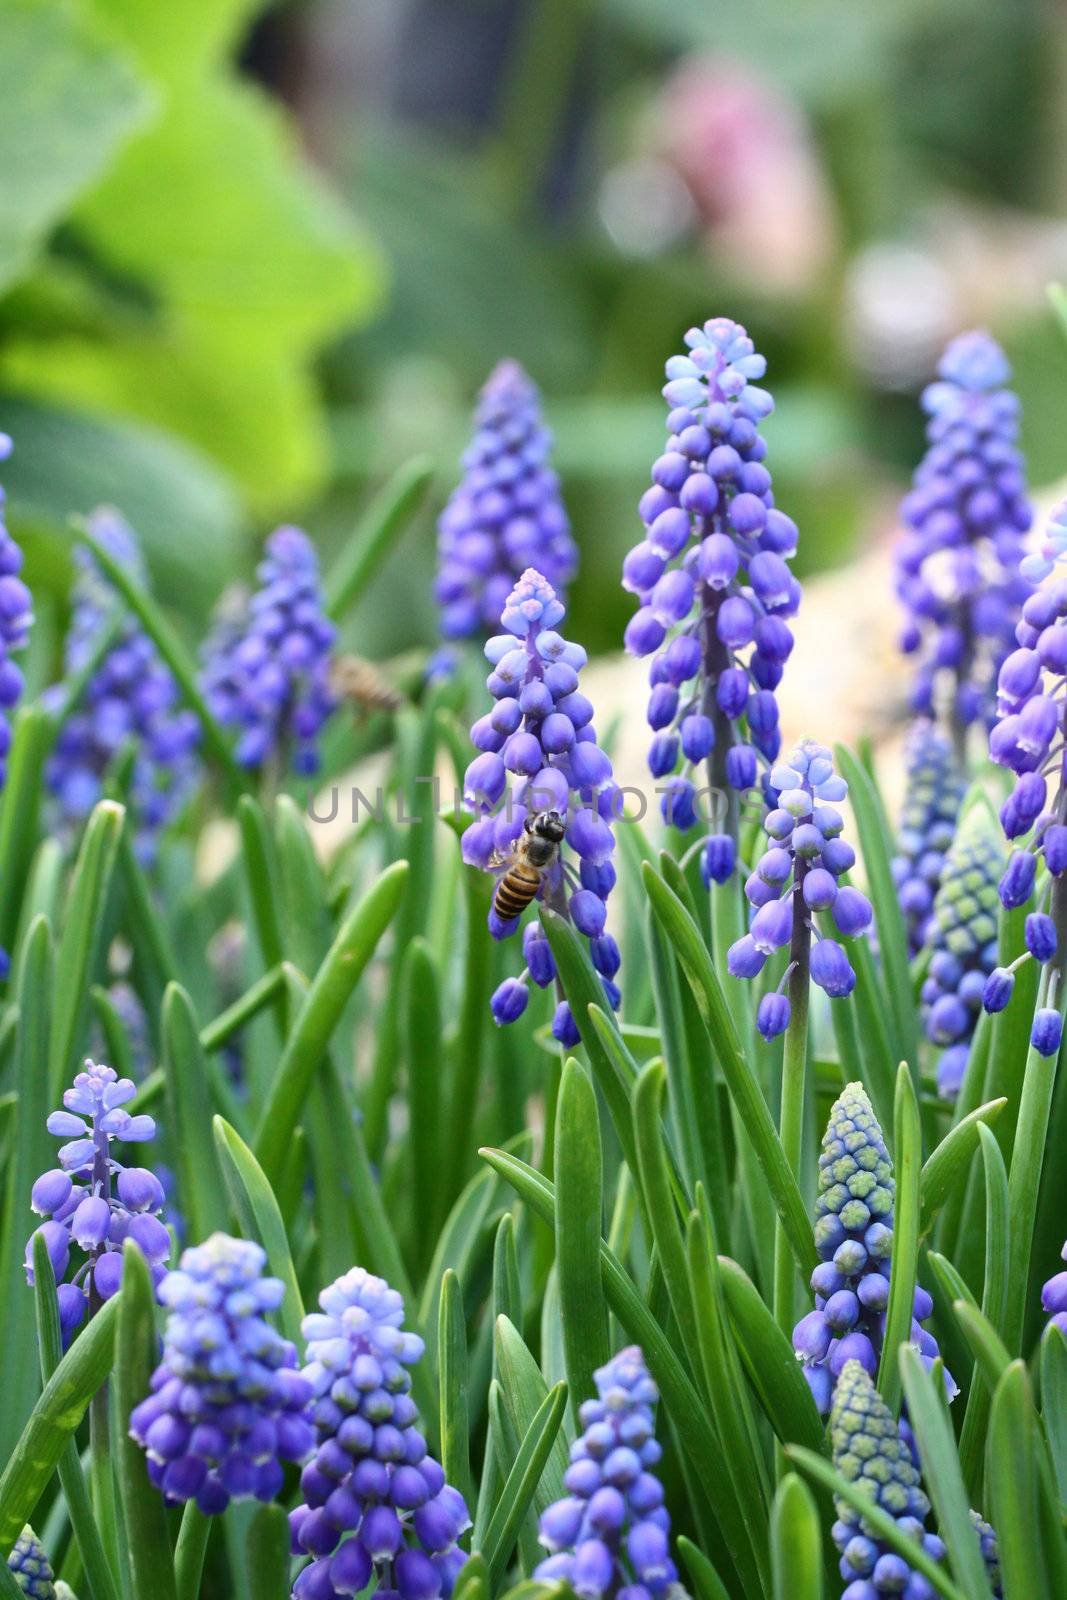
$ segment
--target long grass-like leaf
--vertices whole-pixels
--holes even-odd
[[[919,1112],[913,1081],[906,1064],[902,1063],[897,1078],[894,1123],[894,1164],[896,1184],[892,1268],[883,1347],[878,1376],[879,1391],[889,1408],[895,1413],[899,1410],[901,1388],[898,1349],[910,1336],[918,1253],[920,1186],[922,1148]]]
[[[823,1600],[822,1543],[818,1511],[813,1497],[801,1478],[794,1473],[786,1473],[779,1485],[772,1508],[770,1535],[770,1548],[773,1582],[773,1600]]]
[[[567,1381],[574,1408],[595,1392],[593,1374],[608,1358],[608,1324],[601,1283],[599,1255],[603,1207],[603,1166],[597,1101],[591,1080],[573,1057],[565,1063],[557,1102],[555,1154],[556,1188],[555,1241]]]
[[[466,1326],[460,1284],[455,1272],[450,1268],[443,1274],[440,1293],[438,1330],[439,1420],[441,1447],[441,1462],[446,1478],[463,1496],[469,1508],[473,1511],[474,1499],[469,1454],[469,1436],[470,1432],[468,1391],[469,1377]]]
[[[998,1549],[1006,1596],[1013,1600],[1057,1600],[1052,1590],[1047,1586],[1040,1542],[1038,1538],[1037,1427],[1026,1369],[1021,1361],[1014,1361],[1005,1369],[993,1396],[987,1445],[987,1481],[991,1489],[992,1521],[997,1531]]]
[[[327,613],[339,622],[364,592],[378,568],[407,526],[415,517],[432,482],[434,467],[430,457],[417,456],[403,464],[377,495],[344,545],[324,584]]]
[[[248,1526],[246,1541],[246,1556],[249,1584],[255,1600],[289,1600],[291,1589],[289,1578],[290,1529],[284,1507],[271,1504],[258,1506]]]
[[[203,1239],[216,1230],[225,1230],[229,1211],[216,1143],[205,1138],[205,1131],[211,1124],[214,1108],[208,1068],[191,999],[178,984],[170,984],[164,998],[162,1021],[163,1062],[169,1109],[184,1204],[191,1221],[195,1238]]]
[[[124,1428],[118,1470],[131,1570],[137,1594],[165,1600],[176,1600],[175,1576],[164,1503],[159,1492],[149,1479],[146,1454]],[[123,1251],[123,1283],[119,1303],[115,1351],[114,1402],[121,1417],[127,1419],[135,1406],[150,1392],[150,1381],[158,1356],[154,1311],[155,1295],[146,1259],[132,1239],[126,1241]]]
[[[71,884],[56,953],[56,979],[50,1043],[48,1078],[52,1096],[56,1103],[77,1068],[77,1059],[88,1009],[89,983],[99,956],[105,923],[104,911],[125,815],[123,807],[107,799],[97,804],[86,826]]]
[[[1000,1115],[1007,1102],[1001,1098],[979,1106],[953,1127],[923,1164],[921,1178],[921,1203],[920,1236],[925,1237],[932,1227],[942,1206],[956,1185],[964,1180],[970,1168],[973,1156],[978,1146],[981,1125],[992,1125]]]
[[[485,1534],[481,1549],[485,1559],[491,1584],[500,1576],[511,1553],[521,1522],[531,1504],[554,1441],[561,1425],[567,1401],[567,1386],[561,1383],[549,1392],[522,1440]]]
[[[518,1439],[523,1437],[552,1387],[547,1383],[518,1330],[506,1316],[499,1315],[494,1324],[494,1346],[496,1369],[505,1404]],[[567,1420],[565,1416],[545,1466],[535,1499],[535,1505],[539,1512],[564,1495],[563,1477],[568,1465]]]
[[[0,947],[11,949],[37,841],[37,825],[42,789],[42,772],[53,734],[52,720],[40,706],[26,706],[17,713],[7,762],[8,770],[0,806]]]
[[[791,1344],[750,1279],[736,1261],[721,1255],[719,1261],[723,1291],[737,1346],[748,1378],[780,1443],[796,1442],[816,1451],[827,1451],[825,1430]]]
[[[245,1234],[258,1241],[266,1252],[271,1273],[285,1284],[285,1294],[278,1316],[286,1337],[299,1345],[303,1304],[282,1215],[272,1189],[253,1153],[228,1122],[217,1114],[213,1120],[214,1139],[225,1183]]]

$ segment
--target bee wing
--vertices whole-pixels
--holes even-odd
[[[493,870],[508,866],[515,860],[514,851],[508,850],[494,849],[487,864],[488,870]]]

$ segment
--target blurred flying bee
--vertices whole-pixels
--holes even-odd
[[[374,664],[354,654],[336,656],[331,663],[331,689],[338,700],[349,703],[359,716],[366,715],[376,711],[395,712],[403,706],[404,698],[385,678]]]
[[[511,921],[521,914],[538,893],[546,873],[558,857],[560,844],[565,835],[565,822],[557,811],[546,811],[527,817],[512,853],[504,858],[508,867],[496,885],[492,908],[503,921]]]

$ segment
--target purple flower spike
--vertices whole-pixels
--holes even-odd
[[[134,617],[124,614],[114,641],[63,723],[45,770],[46,783],[55,800],[63,829],[72,835],[103,795],[107,776],[120,752],[129,745],[134,753],[128,803],[135,823],[138,855],[147,863],[154,858],[160,832],[179,812],[199,782],[199,722],[192,712],[181,707],[179,686]],[[81,546],[74,551],[77,570],[70,626],[63,650],[66,679],[78,678],[99,642],[101,631],[119,606],[118,597],[90,555]],[[101,508],[89,517],[90,531],[142,586],[148,575],[135,533],[116,511]],[[55,709],[65,701],[65,684],[49,689],[46,700]]]
[[[213,632],[203,650],[202,687],[209,707],[222,725],[240,730],[234,755],[243,766],[256,770],[277,754],[300,775],[314,775],[319,765],[318,736],[337,703],[330,685],[330,656],[337,631],[325,613],[316,550],[303,530],[284,525],[269,536],[257,573],[260,588],[250,597],[224,597]]]
[[[404,1308],[401,1296],[383,1280],[356,1267],[319,1294],[320,1311],[306,1316],[302,1325],[309,1357],[301,1375],[310,1392],[314,1450],[300,1480],[306,1501],[290,1517],[293,1554],[313,1557],[293,1585],[296,1598],[358,1594],[374,1575],[380,1592],[395,1593],[403,1600],[446,1600],[466,1556],[456,1542],[471,1522],[463,1497],[447,1482],[440,1464],[427,1453],[411,1391],[410,1369],[423,1356],[423,1339],[403,1329]]]
[[[669,1546],[670,1525],[661,1484],[653,1471],[662,1453],[654,1434],[654,1408],[659,1394],[647,1371],[641,1351],[635,1346],[623,1350],[594,1374],[599,1398],[583,1402],[578,1413],[583,1432],[570,1448],[570,1464],[564,1476],[565,1497],[547,1508],[540,1520],[540,1542],[550,1554],[535,1570],[534,1577],[568,1583],[577,1595],[604,1600],[658,1600],[678,1579]]]
[[[314,1441],[305,1413],[312,1393],[310,1382],[296,1370],[296,1351],[265,1319],[281,1305],[285,1290],[280,1279],[262,1276],[267,1257],[260,1245],[216,1233],[200,1246],[183,1251],[179,1267],[164,1276],[157,1294],[168,1310],[162,1360],[151,1378],[151,1394],[130,1413],[129,1434],[147,1452],[149,1477],[170,1504],[194,1499],[204,1515],[220,1515],[234,1499],[272,1500],[282,1485],[282,1461],[303,1461]]]
[[[22,693],[23,674],[11,655],[25,646],[33,621],[31,593],[19,575],[23,564],[23,552],[8,530],[4,521],[5,493],[0,485],[0,789],[6,781],[7,757],[11,741],[9,717]],[[0,440],[6,441],[6,448],[0,450],[0,461],[7,459],[11,452],[11,442],[7,435],[0,434]]]
[[[1042,1290],[1042,1307],[1055,1326],[1067,1337],[1067,1271],[1060,1271],[1045,1283]],[[1067,1243],[1061,1253],[1062,1259],[1067,1260]]]
[[[48,1131],[66,1141],[58,1152],[59,1167],[43,1174],[32,1186],[32,1209],[47,1219],[38,1230],[45,1239],[57,1279],[66,1277],[73,1247],[81,1255],[70,1283],[59,1283],[60,1317],[66,1341],[87,1312],[109,1298],[120,1286],[123,1240],[132,1237],[156,1275],[170,1254],[170,1238],[157,1216],[164,1206],[163,1189],[152,1173],[138,1167],[126,1168],[111,1154],[112,1141],[145,1143],[155,1137],[155,1122],[147,1115],[131,1116],[125,1107],[138,1091],[130,1079],[119,1079],[112,1068],[88,1061],[64,1095],[64,1110],[53,1112],[47,1120]],[[32,1284],[33,1237],[26,1244],[26,1276]]]
[[[1019,570],[1031,517],[1023,459],[1017,447],[1019,404],[1006,385],[1011,373],[1001,351],[987,333],[963,334],[949,345],[940,364],[940,379],[924,391],[928,448],[901,509],[905,531],[896,548],[895,590],[907,616],[901,647],[919,662],[911,700],[916,712],[932,714],[942,678],[951,680],[955,723],[963,730],[976,721],[993,722],[996,674],[1016,645],[1014,630],[1031,583]]]
[[[646,534],[624,562],[623,585],[641,606],[626,629],[625,648],[637,656],[651,656],[649,723],[658,732],[648,759],[654,777],[691,783],[693,767],[706,762],[707,784],[725,798],[725,835],[736,842],[738,794],[756,786],[760,768],[775,761],[781,744],[774,692],[794,643],[788,621],[799,609],[800,587],[787,565],[796,548],[796,526],[776,507],[759,424],[774,409],[770,394],[755,385],[767,366],[741,325],[720,317],[686,333],[687,354],[671,358],[666,367],[669,438],[638,508]],[[674,804],[669,821],[686,830],[702,818],[697,807]],[[708,867],[707,881],[724,882],[729,872],[719,875]],[[683,696],[664,690],[687,684]]]
[[[550,464],[551,437],[542,420],[538,390],[517,362],[505,360],[494,370],[479,397],[473,439],[462,461],[464,476],[440,517],[435,597],[440,608],[441,633],[448,639],[492,634],[514,583],[528,567],[536,568],[558,592],[564,590],[577,569],[577,548],[571,536],[557,476]],[[640,566],[640,580],[652,588],[661,573],[651,550]]]
[[[590,944],[590,955],[605,981],[605,999],[614,1009],[620,1001],[613,979],[618,969],[618,946],[606,932],[607,900],[614,883],[614,825],[620,797],[608,757],[597,744],[591,703],[578,691],[578,675],[587,658],[583,648],[558,634],[565,611],[551,584],[538,572],[529,568],[505,597],[499,620],[504,631],[488,640],[484,651],[493,667],[486,684],[496,703],[493,713],[475,723],[471,738],[481,749],[483,727],[507,731],[498,751],[483,749],[466,770],[464,801],[477,816],[462,839],[465,862],[498,875],[488,926],[494,938],[505,939],[517,930],[526,907],[536,900],[568,919]],[[499,985],[492,999],[493,1018],[501,1025],[514,1021],[525,1012],[528,977],[541,988],[554,981],[555,966],[546,938],[528,924],[522,936],[528,971]],[[553,1024],[553,1035],[568,1048],[580,1037],[569,1006],[560,1001]]]

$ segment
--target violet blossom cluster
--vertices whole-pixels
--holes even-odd
[[[133,616],[124,614],[113,642],[91,673],[76,703],[68,709],[45,769],[45,780],[68,829],[80,825],[103,795],[108,774],[124,747],[133,748],[133,764],[127,800],[136,828],[136,848],[142,861],[152,861],[161,829],[174,818],[199,781],[199,723],[194,713],[181,706],[178,683],[160,658],[154,644]],[[78,678],[90,664],[120,600],[89,551],[79,546],[75,551],[77,570],[70,624],[64,647],[65,681],[49,690],[46,702],[53,710],[65,704],[68,683]],[[90,516],[88,525],[95,539],[143,586],[147,584],[147,569],[134,531],[115,510],[99,509]]]
[[[906,774],[905,791],[891,869],[908,937],[910,955],[916,955],[934,930],[933,908],[947,854],[952,844],[965,786],[949,742],[929,718],[921,717],[910,728],[905,751]]]
[[[568,918],[589,942],[590,954],[612,1009],[619,1005],[620,993],[614,981],[621,962],[617,942],[606,930],[607,899],[615,883],[613,821],[620,799],[609,759],[597,743],[591,702],[577,688],[586,650],[556,632],[565,610],[546,578],[530,568],[510,592],[499,622],[504,631],[488,640],[484,652],[494,668],[485,681],[496,705],[473,725],[470,738],[480,753],[469,765],[464,780],[464,804],[479,815],[462,836],[463,860],[483,870],[507,869],[527,819],[555,811],[566,826],[564,842],[542,876],[539,900]],[[510,1023],[522,1015],[528,1000],[527,978],[545,989],[556,977],[554,958],[540,924],[530,922],[523,933],[524,974],[502,982],[491,999],[496,1022]],[[579,1031],[566,1001],[558,1002],[552,1032],[565,1047],[578,1043]],[[487,921],[494,939],[509,937],[520,919],[503,920],[493,908]]]
[[[925,1529],[930,1508],[911,1450],[899,1432],[896,1420],[881,1397],[867,1368],[858,1359],[844,1362],[834,1396],[830,1426],[833,1464],[839,1473],[896,1522],[898,1528],[934,1562],[943,1562],[946,1548],[941,1538]],[[840,1600],[880,1600],[884,1596],[896,1596],[908,1600],[935,1600],[933,1585],[882,1539],[849,1502],[835,1496],[837,1519],[830,1530],[841,1557],[839,1570],[847,1585]]]
[[[584,1401],[578,1413],[583,1432],[570,1448],[570,1463],[563,1477],[566,1496],[549,1506],[540,1519],[540,1542],[550,1553],[535,1570],[535,1578],[562,1581],[584,1600],[658,1600],[678,1578],[669,1548],[670,1523],[661,1483],[653,1470],[662,1454],[654,1432],[654,1408],[659,1396],[639,1348],[631,1345],[594,1373],[598,1398]]]
[[[170,1252],[170,1236],[158,1215],[164,1203],[163,1189],[151,1170],[121,1165],[111,1152],[112,1142],[131,1144],[151,1141],[156,1133],[154,1120],[146,1114],[132,1114],[124,1108],[137,1092],[133,1081],[118,1077],[112,1068],[88,1060],[63,1097],[64,1109],[49,1114],[47,1131],[68,1141],[58,1151],[59,1166],[41,1175],[32,1186],[31,1203],[34,1212],[47,1218],[27,1243],[25,1261],[28,1282],[33,1283],[33,1247],[37,1232],[44,1238],[56,1279],[61,1332],[66,1344],[84,1317],[93,1295],[99,1303],[112,1297],[121,1286],[124,1242],[130,1237],[144,1255],[158,1285]],[[85,1256],[68,1282],[64,1282],[75,1248]]]
[[[829,1413],[843,1371],[849,1363],[857,1363],[873,1378],[877,1373],[883,1343],[890,1285],[895,1189],[892,1164],[879,1123],[861,1083],[849,1083],[833,1105],[820,1150],[814,1235],[819,1261],[810,1278],[816,1307],[799,1320],[793,1331],[793,1345],[821,1416]],[[926,1290],[915,1285],[911,1336],[928,1371],[939,1354],[937,1342],[921,1323],[932,1314],[933,1302]],[[946,1371],[946,1391],[952,1399],[958,1389]]]
[[[787,564],[797,549],[797,528],[775,505],[759,424],[773,410],[772,396],[751,381],[764,375],[766,364],[741,325],[719,317],[685,334],[689,354],[673,357],[666,365],[669,438],[639,507],[646,534],[624,560],[622,583],[641,603],[625,630],[626,650],[639,657],[652,657],[647,718],[653,734],[648,761],[653,777],[672,780],[663,802],[665,819],[684,830],[696,824],[694,769],[706,762],[710,785],[725,795],[752,789],[781,748],[776,690],[794,642],[788,621],[798,609],[802,590]],[[709,841],[703,860],[705,882],[727,880],[734,869],[736,828],[721,825]]]
[[[941,1052],[937,1066],[937,1086],[940,1097],[955,1101],[962,1083],[988,980],[998,961],[998,879],[1003,867],[1003,850],[994,824],[981,806],[976,806],[964,820],[948,854],[935,901],[926,944],[931,955],[920,993],[924,1034]]]
[[[168,1312],[161,1360],[151,1379],[151,1394],[134,1409],[129,1419],[130,1436],[146,1451],[148,1475],[170,1504],[194,1500],[205,1515],[219,1515],[236,1499],[272,1500],[283,1485],[283,1461],[302,1462],[314,1443],[306,1413],[312,1387],[296,1369],[296,1350],[265,1319],[281,1305],[285,1290],[280,1279],[262,1276],[267,1255],[258,1244],[215,1233],[202,1245],[184,1250],[178,1267],[164,1276],[157,1293]]]
[[[5,491],[0,484],[0,789],[6,781],[6,763],[11,741],[9,717],[23,690],[23,674],[11,657],[26,644],[33,618],[31,593],[19,575],[23,564],[23,552],[8,530],[4,521]],[[0,463],[8,458],[12,450],[12,442],[8,435],[0,433]]]
[[[440,1464],[427,1452],[411,1390],[410,1369],[425,1351],[421,1337],[403,1329],[404,1308],[401,1296],[384,1281],[357,1266],[319,1294],[320,1311],[303,1318],[308,1360],[302,1372],[311,1394],[310,1412],[317,1443],[300,1479],[306,1502],[289,1515],[293,1554],[312,1556],[294,1583],[293,1600],[330,1600],[362,1593],[374,1577],[378,1593],[409,1600],[447,1600],[466,1555],[456,1542],[471,1522],[463,1496],[447,1482]]]
[[[952,717],[963,729],[980,720],[991,721],[997,670],[1012,646],[1014,628],[1030,585],[1019,569],[1031,516],[1023,459],[1017,447],[1019,402],[1007,385],[1012,374],[1002,351],[987,333],[976,331],[960,335],[947,346],[938,368],[939,379],[924,390],[928,448],[901,509],[906,530],[896,549],[896,590],[907,616],[900,647],[919,661],[911,702],[917,712],[933,713],[941,674],[952,680]]]
[[[494,633],[513,584],[529,568],[536,568],[559,594],[576,574],[577,552],[561,495],[558,476],[550,465],[551,435],[542,421],[539,392],[518,362],[505,359],[494,369],[480,394],[475,415],[475,433],[462,459],[463,476],[440,517],[435,597],[441,609],[441,633],[449,639]]]
[[[1051,1324],[1055,1326],[1067,1337],[1067,1270],[1061,1270],[1044,1283],[1041,1297],[1043,1309],[1050,1318]],[[1061,1259],[1067,1261],[1067,1243],[1061,1251]]]
[[[260,585],[237,617],[225,610],[203,651],[202,686],[209,708],[223,726],[239,730],[234,756],[242,766],[258,770],[274,757],[300,775],[313,775],[319,768],[318,736],[337,703],[330,684],[330,660],[337,630],[325,612],[316,551],[308,536],[299,528],[282,525],[269,536],[257,573]]]
[[[836,804],[847,797],[847,783],[834,769],[830,750],[814,741],[805,739],[785,758],[772,766],[765,788],[769,808],[762,824],[770,842],[745,882],[745,894],[753,909],[748,932],[729,947],[727,969],[736,978],[751,979],[758,975],[770,956],[793,945],[795,932],[802,927],[818,940],[810,952],[810,978],[832,998],[847,996],[855,986],[855,974],[844,947],[831,937],[820,935],[811,922],[816,913],[830,913],[838,931],[845,937],[859,936],[871,926],[872,910],[865,894],[837,880],[855,864],[855,850],[842,838],[843,818]],[[757,1014],[757,1026],[766,1039],[786,1031],[790,1018],[790,1000],[783,990],[793,967],[791,962],[777,989],[763,996]]]

